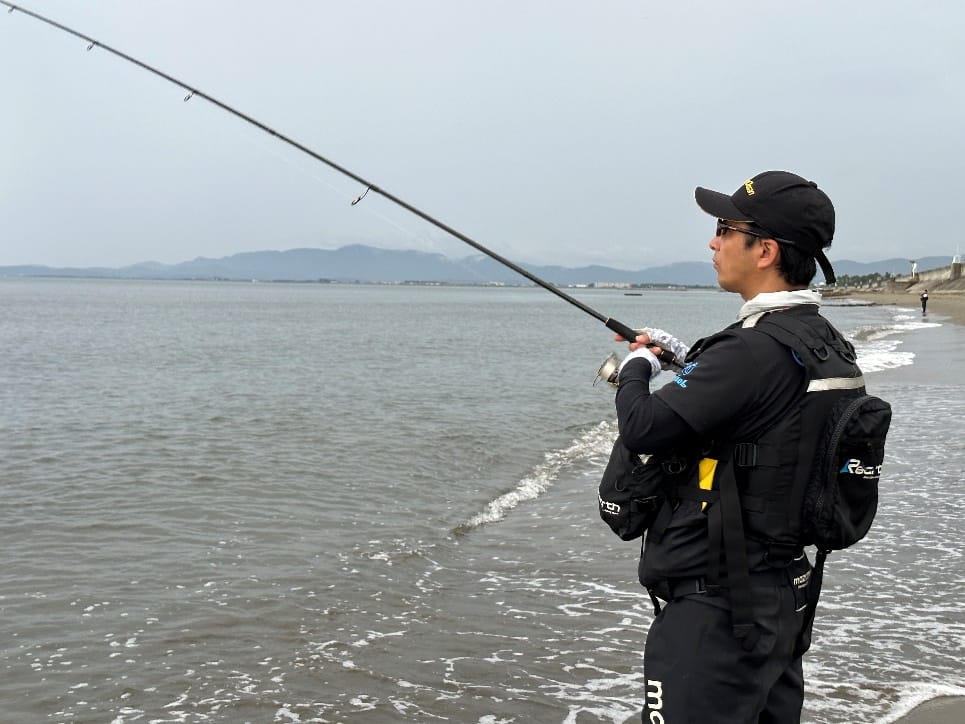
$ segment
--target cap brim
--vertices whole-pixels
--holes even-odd
[[[727,220],[753,222],[746,214],[740,211],[733,202],[730,196],[725,194],[700,187],[695,189],[695,199],[698,206],[705,212],[715,217]]]

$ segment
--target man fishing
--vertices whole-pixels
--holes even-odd
[[[791,430],[779,456],[765,462],[736,460],[734,444],[757,440],[784,422],[803,394],[805,367],[796,352],[753,326],[765,315],[796,318],[819,335],[840,336],[819,313],[820,294],[807,290],[819,262],[830,284],[834,276],[823,250],[831,245],[835,222],[834,205],[816,184],[786,171],[766,171],[746,181],[731,195],[697,187],[696,204],[717,221],[709,246],[720,287],[743,298],[738,322],[723,333],[698,341],[692,350],[663,330],[647,329],[630,343],[631,354],[621,364],[616,402],[621,441],[633,453],[703,458],[687,489],[678,489],[668,519],[647,534],[638,574],[658,609],[645,644],[646,701],[643,722],[799,722],[803,703],[802,655],[810,643],[810,618],[806,612],[811,566],[801,545],[772,545],[801,504],[786,493],[777,504],[767,491],[782,490],[795,467],[811,465],[820,430]],[[736,476],[745,531],[738,546],[728,540],[726,516],[722,523],[717,488],[721,470],[731,468]],[[667,348],[686,363],[671,382],[651,393],[650,379],[667,366],[656,356]]]

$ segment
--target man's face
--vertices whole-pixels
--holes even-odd
[[[741,231],[749,226],[745,222],[724,220],[718,220],[715,236],[711,240],[709,246],[714,252],[713,263],[720,287],[726,291],[739,293],[746,299],[744,292],[755,277],[758,256],[755,252],[760,239]]]

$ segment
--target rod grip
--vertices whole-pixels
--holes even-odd
[[[612,318],[608,318],[605,322],[605,326],[629,342],[633,342],[640,332],[631,328],[624,324]]]

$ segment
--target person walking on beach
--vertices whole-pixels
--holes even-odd
[[[926,288],[920,296],[920,300],[922,312],[923,316],[926,312],[926,308],[928,300],[928,293]]]
[[[809,465],[819,445],[818,430],[800,430],[761,454],[762,460],[739,462],[732,444],[758,440],[785,421],[805,390],[805,368],[796,352],[754,326],[766,315],[804,326],[846,356],[854,351],[819,313],[820,295],[808,289],[819,263],[829,283],[834,274],[823,250],[831,245],[836,220],[831,200],[816,184],[789,172],[769,171],[750,178],[732,196],[698,187],[695,193],[697,205],[717,220],[709,245],[720,287],[743,297],[738,322],[723,332],[695,343],[692,349],[663,330],[646,328],[632,343],[619,371],[616,402],[620,439],[631,452],[667,458],[672,451],[687,460],[704,456],[689,488],[677,487],[677,500],[660,529],[648,531],[639,566],[639,577],[658,610],[646,639],[644,655],[645,691],[644,722],[768,722],[786,724],[800,721],[804,690],[802,656],[810,644],[810,619],[805,615],[811,566],[801,545],[781,546],[769,543],[799,511],[782,491],[797,468]],[[717,488],[719,477],[729,467],[739,482],[744,532],[743,551],[729,545]],[[657,356],[669,348],[684,364],[671,382],[651,393],[650,378],[669,366]],[[734,462],[709,455],[712,450],[734,450]],[[732,561],[746,555],[743,570]]]

